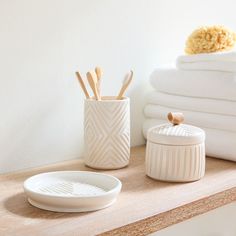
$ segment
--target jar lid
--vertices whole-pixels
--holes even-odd
[[[156,126],[148,130],[147,139],[149,141],[160,144],[173,145],[191,145],[198,144],[204,142],[205,138],[205,132],[201,129],[197,127],[185,124],[175,125],[168,123],[162,125]]]

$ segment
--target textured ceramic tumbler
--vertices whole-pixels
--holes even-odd
[[[103,97],[101,101],[99,101],[92,99],[85,99],[84,126],[85,154],[85,164],[93,168],[100,169],[116,169],[121,168],[127,166],[129,162],[130,152],[130,107],[129,98],[124,98],[121,100],[115,100],[115,97]]]

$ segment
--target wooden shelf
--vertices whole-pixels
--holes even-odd
[[[22,187],[23,181],[30,176],[43,172],[59,170],[92,170],[89,168],[85,167],[82,160],[75,160],[38,168],[16,173],[0,175],[0,236],[8,236],[15,235],[19,236],[38,235],[49,236],[61,235],[66,236],[77,235],[81,236],[86,235],[128,235],[146,235],[213,209],[229,203],[236,200],[236,163],[207,157],[206,173],[205,177],[200,181],[189,183],[166,183],[153,180],[145,175],[145,167],[144,163],[145,151],[145,146],[132,148],[131,160],[129,167],[123,169],[112,171],[101,171],[118,177],[122,181],[123,185],[122,191],[116,203],[112,206],[103,210],[89,213],[57,213],[41,210],[32,206],[28,203]]]

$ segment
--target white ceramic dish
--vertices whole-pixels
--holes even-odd
[[[39,208],[51,211],[60,212],[84,212],[102,209],[111,205],[115,202],[122,186],[121,181],[110,175],[92,172],[82,171],[60,171],[56,172],[51,172],[39,174],[28,178],[24,183],[24,190],[28,197],[29,203]]]

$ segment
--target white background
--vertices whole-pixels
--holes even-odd
[[[145,92],[148,86],[148,77],[154,68],[164,63],[174,62],[176,56],[183,52],[184,42],[187,36],[192,30],[200,25],[215,24],[224,24],[236,30],[235,1],[231,0],[220,1],[212,0],[181,0],[177,1],[163,0],[10,0],[0,0],[0,149],[0,173],[70,159],[82,157],[83,153],[83,101],[84,97],[73,73],[79,69],[83,75],[98,64],[104,69],[104,75],[102,87],[103,94],[108,95],[117,94],[124,74],[130,69],[135,71],[134,81],[128,93],[131,98],[131,139],[132,145],[138,145],[144,143],[141,129],[143,117],[142,113],[144,102]]]

